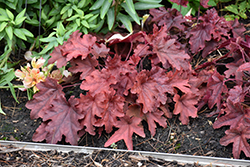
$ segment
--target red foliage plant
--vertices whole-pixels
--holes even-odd
[[[189,117],[195,118],[199,109],[207,103],[209,108],[217,107],[218,119],[214,124],[214,129],[227,125],[231,127],[220,141],[223,146],[233,142],[233,156],[238,159],[242,150],[250,158],[250,147],[247,141],[250,137],[250,123],[249,94],[249,77],[250,65],[249,61],[250,37],[246,36],[246,40],[239,36],[245,31],[238,22],[228,22],[218,15],[214,8],[209,10],[203,15],[199,17],[199,23],[194,17],[192,26],[174,9],[167,9],[162,8],[149,10],[158,26],[154,25],[153,32],[140,31],[123,39],[102,40],[90,34],[83,35],[76,30],[64,44],[55,48],[48,63],[56,63],[58,68],[71,64],[68,70],[74,74],[80,74],[80,89],[87,91],[85,95],[81,93],[79,99],[73,96],[66,100],[63,88],[55,79],[48,78],[36,86],[40,90],[25,106],[31,110],[31,119],[41,117],[44,121],[36,131],[33,137],[34,142],[45,140],[49,143],[56,143],[64,137],[66,142],[76,145],[80,137],[86,132],[92,135],[96,135],[96,128],[104,129],[107,133],[111,133],[115,128],[119,128],[107,141],[104,146],[107,147],[116,142],[123,139],[129,150],[133,149],[132,137],[133,133],[145,138],[142,121],[146,121],[152,136],[155,135],[156,123],[163,127],[167,126],[166,120],[174,115],[179,115],[179,120],[186,126],[189,122]],[[230,50],[226,55],[217,58],[211,58],[209,62],[200,65],[195,69],[191,65],[194,59],[191,53],[196,53],[204,50],[206,57],[209,51],[217,50],[216,46]],[[233,61],[224,64],[229,69],[221,72],[217,72],[217,67],[222,64],[224,60],[229,58]],[[130,48],[122,48],[128,55],[120,54],[119,46],[124,45]],[[170,111],[169,104],[174,102],[174,110]],[[213,48],[205,49],[212,43],[216,43]],[[234,86],[228,86],[227,81],[234,82]],[[180,30],[172,32],[173,28]],[[180,40],[185,38],[186,43]],[[172,19],[171,25],[167,23]]]

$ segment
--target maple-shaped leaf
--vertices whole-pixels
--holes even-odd
[[[53,107],[49,108],[43,118],[44,122],[50,120],[45,128],[45,129],[48,133],[46,137],[46,142],[49,143],[55,144],[59,141],[61,141],[62,137],[65,136],[65,141],[70,143],[73,145],[77,145],[80,136],[78,136],[78,131],[79,131],[83,128],[78,121],[84,117],[84,115],[81,109],[77,108],[77,106],[79,103],[72,95],[68,101],[67,102],[66,98],[61,96],[61,97],[54,100],[51,104]]]
[[[107,59],[106,64],[107,69],[111,74],[113,76],[118,79],[121,74],[123,74],[137,72],[136,70],[136,66],[140,60],[141,59],[137,56],[131,56],[129,60],[123,61],[122,62],[121,57],[122,56],[116,55],[112,58],[110,55]]]
[[[236,85],[236,86],[233,87],[235,88],[230,89],[228,93],[228,95],[229,95],[227,99],[231,101],[232,101],[233,104],[241,103],[245,101],[244,100],[246,94],[240,85]]]
[[[117,94],[122,96],[123,95],[127,96],[129,94],[129,90],[133,87],[135,80],[134,80],[137,74],[136,72],[132,73],[127,73],[124,75],[118,76],[120,77],[116,79],[120,81],[115,84],[116,85],[111,85],[111,87],[115,89]]]
[[[66,66],[68,61],[67,62],[67,57],[63,55],[63,46],[59,45],[60,46],[55,47],[51,54],[49,55],[52,57],[48,60],[48,64],[53,64],[51,63],[57,62],[57,67],[59,68],[63,68],[61,67]]]
[[[87,58],[82,60],[81,58],[73,59],[70,61],[71,65],[72,66],[68,69],[69,71],[74,73],[81,72],[80,79],[82,80],[84,79],[96,69],[94,68],[98,65],[98,61],[94,58],[89,56]]]
[[[161,126],[165,128],[167,127],[166,119],[167,120],[164,116],[163,118],[164,112],[157,109],[158,110],[156,110],[153,112],[149,112],[145,114],[147,123],[148,123],[149,131],[150,131],[152,136],[156,135],[155,134],[155,131],[156,127],[157,127],[155,122],[156,122]]]
[[[150,112],[155,110],[155,108],[159,106],[159,102],[157,102],[156,97],[157,97],[159,92],[158,93],[157,87],[156,89],[157,84],[153,79],[148,77],[148,74],[149,72],[145,70],[144,70],[140,72],[136,77],[134,85],[131,89],[131,93],[136,94],[138,94],[138,98],[136,101],[139,103],[143,104],[143,113],[145,113]]]
[[[104,125],[105,126],[105,130],[107,133],[111,133],[113,129],[113,126],[116,126],[117,122],[117,117],[119,117],[119,118],[124,116],[123,108],[125,99],[124,98],[123,96],[115,95],[116,91],[114,90],[113,90],[109,93],[107,93],[105,92],[107,100],[107,108],[103,114],[103,115],[100,120],[99,118],[98,120],[95,124],[96,126],[100,126],[99,127]]]
[[[68,61],[69,61],[74,58],[81,57],[81,59],[85,59],[89,54],[92,50],[92,48],[96,41],[96,37],[93,36],[89,34],[86,34],[81,37],[82,33],[79,33],[79,29],[71,34],[69,39],[61,46],[54,47],[56,48],[55,49],[51,54],[50,53],[51,57],[48,62],[50,64],[55,62],[56,60],[57,62],[57,67],[60,68],[66,65]]]
[[[220,144],[226,146],[230,143],[233,143],[233,155],[236,159],[240,158],[240,154],[242,150],[248,158],[249,156],[250,158],[250,146],[248,142],[247,143],[247,139],[250,139],[250,127],[248,126],[241,125],[240,127],[227,130],[225,132],[226,135],[222,138],[220,140]]]
[[[36,119],[40,117],[43,118],[46,113],[46,111],[52,107],[51,105],[54,100],[59,99],[65,95],[63,91],[61,90],[63,90],[62,86],[58,84],[56,80],[51,78],[47,77],[44,82],[41,82],[36,85],[39,90],[39,92],[34,95],[32,100],[31,100],[26,103],[26,107],[29,109],[31,109],[30,115],[31,119]]]
[[[211,7],[208,5],[209,0],[200,0],[200,4],[205,8]]]
[[[91,94],[93,96],[103,91],[107,91],[110,90],[110,85],[112,84],[116,84],[117,82],[117,81],[114,76],[112,76],[110,72],[106,69],[102,69],[101,71],[96,70],[91,73],[91,74],[87,76],[83,82],[81,83],[80,88],[84,90],[89,90],[89,91]]]
[[[42,122],[41,124],[36,130],[32,137],[32,141],[40,142],[46,139],[46,137],[48,134],[48,133],[45,129],[48,124],[49,121],[44,121],[46,122]]]
[[[163,69],[159,67],[153,67],[150,72],[149,76],[152,78],[153,78],[157,85],[156,88],[158,91],[159,92],[158,95],[155,96],[159,102],[160,101],[163,104],[165,104],[167,100],[167,98],[166,93],[170,93],[170,91],[173,91],[174,87],[171,87],[168,82],[169,80],[168,76],[167,78],[166,70]]]
[[[242,72],[243,71],[242,67],[246,66],[243,63],[243,59],[238,59],[240,60],[236,60],[236,62],[228,63],[227,62],[226,67],[229,69],[224,72],[227,78],[229,78],[231,75],[236,77],[235,78],[235,79],[240,80],[241,80],[243,75]],[[238,67],[242,66],[241,67],[241,68]]]
[[[239,23],[238,19],[237,18],[233,21],[231,21],[231,27],[232,25],[231,31],[232,29],[233,37],[235,38],[243,36],[243,35],[246,30],[243,23]]]
[[[187,5],[189,1],[187,0],[170,0],[170,1],[182,6],[187,7]]]
[[[214,71],[214,73],[210,78],[207,84],[208,89],[212,91],[212,95],[210,96],[208,101],[208,105],[210,109],[216,104],[219,109],[220,107],[222,97],[222,93],[227,93],[227,88],[224,82],[224,76],[220,75],[217,71]]]
[[[96,43],[95,43],[92,48],[91,53],[92,54],[94,55],[97,60],[100,56],[101,57],[105,58],[107,55],[110,49],[105,46],[107,45],[105,45],[101,43],[102,44]]]
[[[165,85],[166,90],[168,90],[167,92],[173,95],[175,94],[175,89],[173,88],[178,88],[180,90],[184,93],[192,93],[192,91],[191,91],[188,79],[183,78],[181,74],[177,71],[174,73],[171,71],[170,70],[167,74],[168,79],[169,78]]]
[[[95,44],[97,40],[96,37],[89,34],[86,34],[81,37],[82,33],[81,32],[80,34],[78,29],[77,31],[73,32],[70,37],[63,45],[64,46],[63,50],[63,54],[66,55],[68,61],[69,61],[74,58],[76,58],[80,56],[83,59],[85,59],[89,54],[92,50],[93,45]]]
[[[246,123],[245,120],[246,118],[250,118],[250,110],[246,108],[242,108],[244,107],[239,103],[233,104],[234,103],[230,100],[227,100],[226,107],[225,112],[226,110],[226,114],[220,117],[214,122],[213,127],[214,128],[216,129],[221,127],[223,126],[230,125],[230,129],[232,129],[238,127],[241,123],[245,122],[245,125],[247,125],[247,121]],[[250,124],[248,125],[249,127],[250,125]]]
[[[123,139],[128,149],[129,150],[133,150],[132,136],[134,132],[135,133],[142,137],[145,137],[145,134],[143,128],[141,124],[141,119],[137,117],[133,117],[131,118],[127,116],[125,116],[120,118],[120,121],[118,121],[116,127],[119,128],[108,140],[105,144],[104,147],[107,147],[111,145],[111,144]]]
[[[184,19],[181,13],[177,10],[173,8],[169,8],[166,10],[163,6],[162,8],[156,9],[150,9],[150,13],[153,17],[152,22],[157,22],[157,25],[160,26],[166,25],[167,29],[168,30],[169,30],[173,27],[175,27],[183,31],[184,31],[185,26],[181,23],[185,23],[186,21],[186,19]]]
[[[154,53],[150,50],[150,46],[143,44],[138,44],[134,50],[134,55],[139,57],[143,57],[149,55]]]
[[[105,93],[103,92],[99,93],[92,97],[88,91],[86,95],[84,95],[80,94],[79,105],[78,107],[82,109],[85,116],[84,119],[81,120],[80,123],[82,127],[86,127],[85,131],[92,135],[95,135],[95,128],[94,126],[96,122],[97,121],[96,116],[100,118],[103,117],[105,111],[107,107],[107,103]]]
[[[205,47],[205,43],[206,41],[210,41],[212,37],[211,36],[212,32],[214,27],[209,23],[201,22],[203,23],[198,24],[192,28],[192,30],[187,33],[187,37],[190,37],[189,44],[190,42],[190,46],[192,53],[196,53]]]
[[[191,116],[193,118],[197,117],[197,108],[195,106],[198,102],[198,101],[195,95],[190,93],[186,93],[188,94],[185,94],[180,97],[180,95],[176,94],[175,95],[173,99],[176,103],[175,104],[174,110],[173,112],[175,115],[180,114],[179,120],[183,123],[181,124],[187,125],[189,121],[189,116]]]
[[[168,27],[164,26],[159,30],[158,29],[155,25],[154,28],[154,34],[148,38],[147,38],[153,47],[153,51],[158,57],[162,64],[166,64],[168,62],[175,68],[178,70],[184,69],[185,70],[190,70],[185,68],[190,67],[183,63],[188,63],[189,55],[185,53],[185,51],[180,49],[180,46],[177,44],[175,39],[166,39],[167,35],[166,31]]]

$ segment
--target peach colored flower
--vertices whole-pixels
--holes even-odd
[[[31,64],[33,68],[31,70],[31,67],[29,63],[28,63],[26,67],[21,67],[21,70],[19,70],[19,69],[15,71],[15,75],[21,80],[22,80],[23,84],[25,88],[31,88],[33,87],[34,92],[38,91],[37,87],[36,89],[36,84],[40,82],[45,80],[46,77],[45,77],[44,73],[40,71],[40,69],[44,64],[45,60],[42,58],[41,58],[36,61],[35,57],[34,59],[33,57]]]

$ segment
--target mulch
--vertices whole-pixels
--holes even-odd
[[[131,166],[146,167],[160,166],[177,167],[197,167],[201,166],[197,163],[191,164],[178,163],[177,161],[166,161],[162,159],[142,156],[138,153],[120,152],[110,151],[106,151],[102,150],[93,152],[93,154],[78,153],[74,153],[73,151],[67,153],[59,152],[55,150],[47,151],[29,151],[14,147],[10,146],[0,146],[0,166],[11,166],[13,167],[20,166],[24,167],[29,166],[36,166],[40,167],[51,166],[57,166],[72,167],[76,166],[95,167],[103,167],[101,166],[110,167],[127,167]]]

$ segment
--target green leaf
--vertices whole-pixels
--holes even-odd
[[[24,9],[16,16],[15,20],[15,24],[18,25],[23,22],[26,18],[25,16],[24,18],[24,15],[26,11],[26,9]]]
[[[95,28],[94,32],[98,32],[103,26],[105,19],[101,19],[103,20],[100,20],[96,27],[96,30]]]
[[[14,29],[14,33],[17,37],[26,41],[27,39],[25,35],[22,31],[21,29],[16,29],[18,28]]]
[[[95,14],[97,15],[92,15],[94,16],[90,18],[89,17],[88,22],[91,22],[95,20],[99,15],[100,14]]]
[[[112,2],[110,2],[106,0],[102,6],[100,12],[100,17],[102,20],[108,11]]]
[[[2,32],[7,25],[9,23],[5,22],[2,22],[0,26],[0,32]]]
[[[56,40],[56,37],[47,37],[45,38],[40,38],[39,40],[42,42],[51,42]]]
[[[68,17],[70,17],[72,15],[73,11],[73,9],[71,7],[68,11]]]
[[[9,21],[9,18],[7,16],[1,15],[0,16],[0,21]]]
[[[80,26],[80,19],[77,19],[75,20],[78,27]]]
[[[235,5],[229,5],[231,6],[226,6],[225,9],[235,14],[238,14],[239,13],[237,9],[237,6]]]
[[[247,15],[243,12],[244,13],[239,13],[239,16],[243,18],[243,19],[247,19]]]
[[[82,31],[84,34],[88,34],[88,30],[84,27],[82,27]]]
[[[57,30],[56,30],[58,35],[61,36],[63,36],[64,35],[66,30],[65,29],[62,23],[63,22],[58,22],[57,25]]]
[[[81,23],[81,24],[87,28],[90,28],[88,22],[86,20],[82,20]]]
[[[39,21],[34,19],[30,20],[25,19],[27,20],[25,20],[26,23],[34,26],[38,26],[39,25]]]
[[[117,19],[120,20],[129,32],[132,33],[133,29],[132,28],[132,24],[130,20],[129,21],[129,17],[123,14],[119,13],[117,16]]]
[[[105,0],[97,0],[91,7],[89,10],[95,10],[100,8],[103,4]]]
[[[110,31],[113,27],[115,19],[115,16],[114,7],[113,7],[109,9],[107,14],[107,18],[108,28]]]
[[[242,12],[244,11],[244,13],[247,7],[247,3],[248,2],[244,1],[240,3],[239,6],[239,11]]]
[[[76,19],[80,17],[81,16],[77,14],[65,20],[67,21],[71,21]]]
[[[163,7],[164,5],[152,3],[146,3],[138,2],[134,4],[135,10],[146,10],[150,9],[155,8]]]
[[[56,38],[56,41],[61,45],[63,45],[64,39],[63,37],[58,37],[60,38]]]
[[[0,33],[0,41],[3,39],[6,34],[6,33],[7,32],[3,31],[1,32]]]
[[[131,12],[133,13],[131,14],[136,14],[133,2],[133,0],[127,0],[125,1],[130,11]]]
[[[67,5],[63,7],[60,13],[61,15],[65,13],[70,7],[71,6]]]
[[[122,3],[121,5],[125,10],[133,19],[139,26],[140,24],[140,19],[138,15],[136,14],[138,13],[133,14],[130,9],[127,5],[128,4]]]
[[[85,4],[86,0],[82,0],[77,4],[78,8],[83,8],[84,4]]]
[[[13,85],[11,82],[8,82],[8,85],[10,88],[11,93],[17,103],[19,103],[17,99]]]
[[[47,19],[45,22],[45,23],[48,27],[52,25],[52,24],[56,22],[56,20],[55,22],[56,16],[51,17],[48,21]]]
[[[27,29],[21,28],[22,32],[26,35],[24,36],[33,37],[35,36],[29,31]]]
[[[53,47],[58,46],[58,42],[56,40],[49,43],[49,44],[45,46],[41,52],[38,54],[41,55],[48,53],[47,52],[53,48]]]
[[[95,15],[91,13],[88,14],[84,16],[84,19],[87,20]]]
[[[10,40],[12,40],[13,36],[13,30],[11,26],[9,26],[5,28],[5,30]]]

